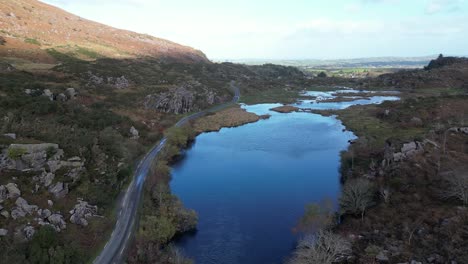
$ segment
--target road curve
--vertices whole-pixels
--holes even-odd
[[[167,140],[164,136],[160,143],[153,147],[140,162],[135,172],[134,176],[118,206],[117,222],[109,240],[102,251],[93,263],[97,264],[120,263],[124,262],[126,250],[130,243],[134,230],[134,225],[137,217],[137,213],[143,190],[143,185],[150,169],[151,164],[165,145]],[[235,95],[231,102],[216,106],[207,110],[202,111],[183,118],[174,125],[179,127],[210,112],[214,112],[224,108],[233,103],[237,103],[240,97],[240,91],[233,81],[229,84]]]

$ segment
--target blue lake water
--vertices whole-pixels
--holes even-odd
[[[268,110],[280,104],[261,104],[242,107],[257,114],[270,114],[272,118],[234,128],[225,128],[218,132],[206,133],[199,135],[191,148],[187,151],[183,160],[173,166],[171,187],[174,194],[182,200],[186,207],[196,210],[199,216],[198,230],[195,234],[183,236],[176,244],[185,254],[199,264],[265,264],[282,263],[285,258],[289,256],[298,238],[291,230],[302,215],[306,204],[328,198],[336,202],[340,187],[339,178],[340,152],[348,147],[348,141],[356,137],[350,132],[344,131],[344,126],[337,119],[309,113],[292,113],[282,114]],[[342,103],[325,103],[331,108],[344,108]],[[300,107],[320,105],[319,109],[323,109],[321,104],[303,102]],[[372,99],[362,103],[374,103]]]

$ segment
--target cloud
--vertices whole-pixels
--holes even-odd
[[[430,0],[427,5],[426,8],[426,13],[429,14],[434,14],[442,12],[451,12],[459,10],[460,6],[464,1],[462,0]]]

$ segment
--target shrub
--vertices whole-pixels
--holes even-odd
[[[448,185],[446,190],[443,192],[445,198],[455,198],[459,200],[466,206],[468,205],[468,173],[464,172],[457,172],[447,178],[446,180]]]
[[[351,179],[346,182],[343,188],[342,196],[340,199],[341,212],[344,214],[352,214],[354,215],[361,214],[361,218],[363,218],[366,209],[374,204],[374,192],[372,183],[365,179],[360,178],[356,179]]]
[[[351,245],[345,238],[328,231],[319,231],[317,234],[308,236],[301,240],[298,245],[293,257],[287,264],[306,264],[313,263],[330,264],[335,262],[340,257],[349,255],[351,252]]]
[[[19,148],[9,148],[7,154],[9,158],[14,160],[19,159],[22,155],[27,153],[26,149],[21,148],[17,147]]]
[[[306,205],[304,214],[299,221],[298,225],[295,229],[295,231],[304,232],[310,232],[312,233],[318,230],[323,229],[329,226],[332,222],[334,213],[333,202],[330,200],[324,200],[320,203],[313,203]]]

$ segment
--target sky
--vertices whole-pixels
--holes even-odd
[[[393,56],[411,57],[433,55],[441,53],[448,55],[468,55],[468,0],[284,0],[108,0],[40,0],[64,9],[79,16],[115,27],[148,34],[202,50],[210,59],[221,60],[256,59],[336,59]]]

